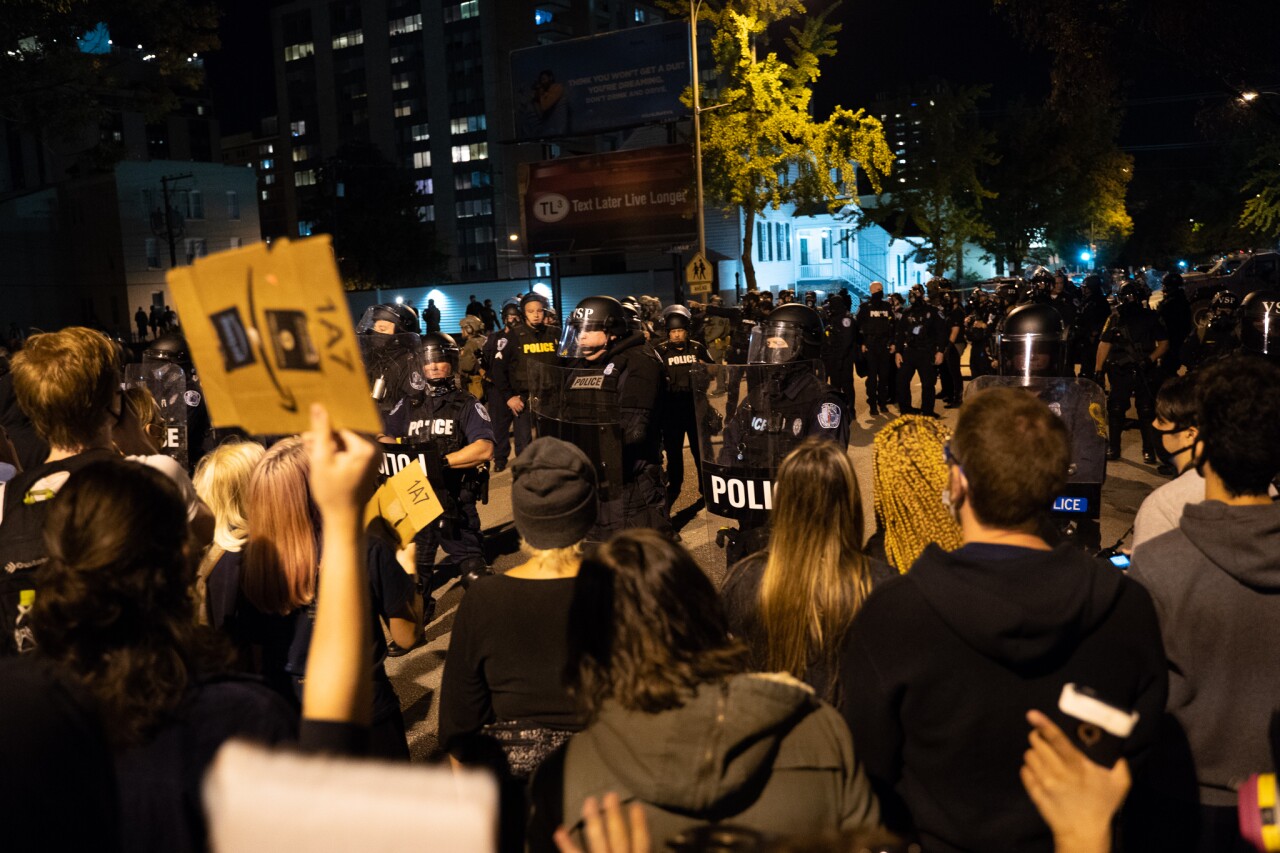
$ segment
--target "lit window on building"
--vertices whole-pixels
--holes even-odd
[[[394,36],[415,32],[422,29],[422,16],[420,13],[391,21],[389,25],[389,35]]]
[[[434,211],[434,206],[428,205],[417,208],[417,211],[420,222],[430,222],[435,220]]]
[[[295,162],[300,162],[310,158],[311,156],[311,146],[296,146],[292,152],[292,160]],[[270,162],[272,161],[264,161],[264,163]]]
[[[300,137],[306,135],[306,124],[305,120],[291,122],[290,129],[292,137]]]
[[[315,170],[302,170],[295,172],[294,176],[295,182],[295,186],[311,186],[316,184],[316,177]]]
[[[314,44],[311,42],[289,45],[284,48],[284,58],[286,62],[289,62],[312,56],[314,55]]]
[[[550,23],[554,20],[554,15],[551,11],[544,9],[535,9],[535,26],[541,26]]]
[[[451,119],[451,133],[455,135],[486,130],[486,117],[482,114]]]
[[[457,202],[455,206],[455,210],[457,218],[466,218],[492,214],[492,203],[491,199],[477,199]]]
[[[413,141],[427,141],[430,139],[429,126],[424,123],[411,126],[410,134]]]
[[[488,155],[488,147],[487,142],[481,142],[468,145],[452,146],[452,162],[456,163],[463,162],[468,162],[474,160],[487,159]]]
[[[476,17],[479,13],[479,0],[467,0],[459,4],[444,7],[443,13],[444,21],[449,23]]]
[[[422,151],[413,153],[413,168],[418,169],[431,168],[431,151]]]
[[[311,236],[314,228],[314,223],[310,221],[299,221],[298,226],[298,232],[300,237]]]
[[[642,24],[647,22],[647,14],[645,10],[637,6],[634,10],[634,22]]]
[[[402,101],[394,103],[394,117],[399,118],[412,116],[413,112],[413,101]]]
[[[361,30],[355,30],[335,36],[332,41],[333,50],[337,50],[360,45],[363,43],[363,35]]]
[[[434,190],[433,187],[433,179],[429,178],[425,179],[416,180],[415,186],[418,193],[424,195],[432,195]]]
[[[394,75],[392,79],[392,89],[397,91],[409,88],[411,85],[411,75],[406,73]]]

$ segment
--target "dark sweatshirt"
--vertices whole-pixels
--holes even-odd
[[[1273,640],[1280,621],[1280,504],[1234,507],[1215,500],[1186,505],[1178,528],[1138,546],[1129,575],[1143,584],[1154,599],[1168,659],[1168,714],[1152,778],[1164,794],[1194,801],[1198,787],[1199,803],[1208,806],[1235,806],[1235,785],[1253,773],[1274,771],[1267,730],[1280,706],[1280,659]]]
[[[877,586],[852,625],[841,657],[845,715],[891,827],[905,832],[909,818],[927,851],[1052,850],[1052,836],[1022,787],[1019,775],[1029,731],[1024,715],[1031,708],[1053,713],[1065,683],[1088,687],[1113,704],[1138,711],[1140,718],[1124,749],[1131,762],[1152,744],[1165,699],[1164,656],[1154,609],[1143,587],[1068,544],[1049,551],[973,544],[950,553],[930,544],[906,575]]]

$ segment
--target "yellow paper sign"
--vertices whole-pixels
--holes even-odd
[[[366,508],[364,521],[367,526],[380,516],[394,532],[400,541],[400,548],[407,547],[415,535],[442,515],[444,510],[428,480],[420,463],[414,462],[403,467],[396,475],[385,482],[376,492]]]
[[[382,428],[373,404],[352,321],[339,280],[328,237],[323,235],[292,243],[281,238],[270,249],[263,243],[211,255],[188,267],[169,271],[167,279],[208,404],[214,426],[238,426],[253,434],[298,433],[309,428],[309,404],[315,400],[326,404],[335,427],[373,433]]]

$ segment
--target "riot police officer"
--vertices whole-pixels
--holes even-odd
[[[144,366],[159,363],[174,364],[183,371],[186,386],[183,393],[183,402],[185,406],[185,418],[173,418],[174,423],[185,421],[185,435],[178,435],[179,446],[170,449],[168,440],[164,443],[166,451],[172,450],[175,457],[190,470],[217,441],[216,431],[212,427],[208,409],[185,337],[179,332],[169,332],[152,341],[143,353],[142,362]]]
[[[546,298],[533,291],[522,296],[519,304],[522,320],[506,335],[507,343],[496,351],[494,358],[494,383],[499,402],[504,401],[511,412],[514,430],[515,450],[517,456],[532,439],[532,417],[528,410],[528,399],[532,378],[532,365],[536,363],[558,364],[554,327],[545,326],[544,319],[548,306]]]
[[[521,321],[518,301],[512,299],[503,304],[501,315],[503,327],[487,337],[481,355],[481,367],[484,383],[486,403],[494,430],[495,440],[494,456],[492,469],[495,473],[505,469],[510,452],[510,438],[513,414],[507,404],[507,398],[501,398],[496,389],[494,381],[496,355],[508,345],[510,333]]]
[[[417,314],[412,307],[402,304],[379,304],[368,308],[356,328],[357,335],[361,336],[361,348],[370,382],[372,395],[384,420],[389,413],[404,397],[421,393],[425,387],[415,350],[416,336],[421,332]]]
[[[1194,328],[1191,309],[1184,290],[1184,282],[1180,273],[1173,271],[1165,274],[1162,278],[1163,297],[1157,310],[1172,343],[1162,365],[1165,375],[1173,376],[1181,366],[1181,349],[1177,344],[1186,340]]]
[[[960,295],[951,289],[950,282],[946,282],[946,286],[940,290],[937,300],[939,315],[942,321],[944,359],[940,369],[943,400],[946,408],[956,408],[960,405],[964,389],[961,368],[961,358],[965,344],[964,332],[965,314]]]
[[[666,368],[668,393],[666,403],[663,408],[662,436],[667,465],[667,506],[668,512],[681,493],[684,479],[683,448],[687,436],[695,464],[695,473],[701,494],[701,451],[697,433],[691,369],[695,363],[713,364],[706,347],[690,338],[689,328],[693,320],[689,309],[681,305],[673,305],[664,310],[664,319],[668,337],[655,348]]]
[[[733,414],[725,428],[724,452],[732,452],[741,442],[748,450],[754,442],[768,442],[777,432],[797,439],[810,436],[825,438],[847,446],[849,437],[849,409],[837,394],[814,375],[811,362],[820,355],[823,330],[821,319],[816,311],[796,302],[778,308],[752,332],[747,368],[748,398]],[[786,369],[763,371],[754,376],[751,365],[782,366]],[[759,416],[766,410],[769,416]]]
[[[1080,374],[1081,378],[1096,380],[1096,354],[1102,331],[1106,324],[1111,312],[1104,290],[1102,279],[1098,276],[1090,274],[1082,282],[1083,298],[1077,317],[1076,326],[1077,347],[1078,351],[1077,360],[1081,367]]]
[[[1119,290],[1119,304],[1108,320],[1101,334],[1096,354],[1095,369],[1100,376],[1106,370],[1110,391],[1108,398],[1109,436],[1110,446],[1107,459],[1119,460],[1126,414],[1132,398],[1136,406],[1143,447],[1143,460],[1151,465],[1156,463],[1157,437],[1151,424],[1155,413],[1155,396],[1161,382],[1157,365],[1169,347],[1167,334],[1156,313],[1144,306],[1142,288],[1135,282],[1126,282]]]
[[[616,400],[621,436],[622,495],[599,505],[597,523],[588,534],[587,541],[603,541],[618,530],[635,527],[649,527],[674,537],[669,518],[661,464],[661,425],[658,414],[664,405],[665,390],[663,362],[646,343],[642,332],[629,330],[622,304],[610,296],[593,296],[581,301],[567,320],[559,348],[565,367],[575,373],[564,396],[571,406],[575,396],[605,394]]]
[[[897,400],[901,414],[914,412],[911,406],[911,382],[914,375],[919,375],[922,388],[920,414],[930,417],[939,417],[934,409],[937,369],[943,362],[943,347],[945,340],[940,315],[925,301],[923,285],[912,285],[909,295],[910,303],[897,324],[895,363],[898,368]]]
[[[877,416],[881,410],[887,411],[889,403],[893,398],[892,381],[895,322],[891,306],[884,297],[884,284],[879,281],[873,281],[870,286],[870,299],[860,306],[857,317],[857,324],[861,340],[860,346],[861,352],[866,361],[866,396],[871,416]]]
[[[404,398],[386,418],[387,434],[408,446],[430,444],[431,456],[427,465],[428,475],[446,512],[416,536],[416,568],[429,618],[435,603],[429,594],[450,577],[460,575],[465,580],[487,571],[481,539],[481,524],[475,504],[487,494],[487,463],[493,456],[494,436],[488,412],[476,398],[458,385],[459,348],[452,336],[435,331],[423,337],[422,352],[425,393]],[[442,564],[435,563],[437,548],[442,548],[447,556]]]
[[[845,401],[849,411],[854,409],[854,363],[857,346],[858,327],[850,310],[852,302],[847,294],[836,292],[829,296],[824,338],[821,349],[821,356],[829,384]]]
[[[459,354],[459,377],[460,385],[481,401],[485,394],[482,378],[482,356],[484,347],[487,341],[483,331],[484,327],[483,321],[473,315],[465,315],[459,323],[463,341]]]
[[[1238,312],[1238,337],[1242,351],[1248,353],[1265,357],[1275,361],[1280,361],[1280,291],[1272,290],[1252,292],[1245,297]]]

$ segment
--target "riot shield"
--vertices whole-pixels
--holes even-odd
[[[616,377],[606,373],[606,369],[571,369],[544,363],[532,363],[529,403],[538,437],[555,437],[580,447],[595,464],[599,487],[598,500],[602,503],[622,498],[623,474],[623,442]]]
[[[987,388],[1000,387],[1019,387],[1037,395],[1066,425],[1072,445],[1072,457],[1067,486],[1054,501],[1051,514],[1064,519],[1075,518],[1099,519],[1100,515],[1102,486],[1106,477],[1107,418],[1105,394],[1098,385],[1088,379],[1047,377],[1033,377],[1027,380],[1013,376],[986,375],[976,378],[967,384],[966,396]]]
[[[821,383],[821,363],[814,362],[773,365],[695,365],[691,372],[696,421],[702,465],[701,484],[706,504],[708,524],[717,529],[708,531],[726,551],[726,559],[730,564],[767,544],[769,519],[772,508],[772,490],[777,468],[788,453],[806,438],[810,425],[797,416],[780,411],[785,399],[782,389],[795,382],[799,373],[811,373],[813,381]],[[723,373],[727,394],[714,397],[708,392],[717,373]]]
[[[426,383],[422,371],[423,362],[420,336],[410,333],[387,334],[367,333],[357,336],[370,387],[370,391],[380,413],[385,416],[404,398],[418,395],[425,389]]]
[[[188,406],[186,400],[187,384],[185,372],[181,367],[170,362],[155,361],[146,363],[125,365],[123,379],[124,388],[144,387],[149,391],[155,402],[159,420],[160,435],[152,434],[162,452],[189,470],[190,448],[190,436],[188,428]]]

